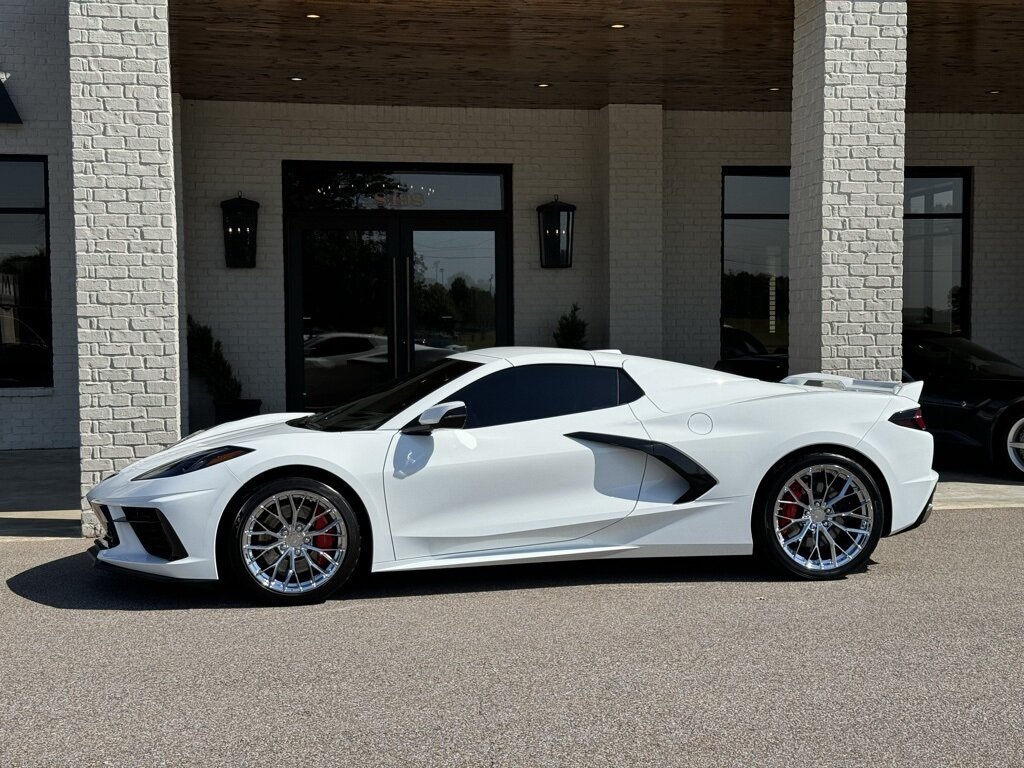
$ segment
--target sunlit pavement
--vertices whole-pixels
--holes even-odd
[[[350,595],[318,606],[269,610],[240,603],[222,589],[154,583],[93,570],[82,539],[17,538],[0,541],[0,682],[0,765],[415,765],[650,765],[979,766],[1024,765],[1024,556],[1019,545],[1024,509],[937,510],[924,528],[881,542],[868,571],[834,582],[812,584],[775,580],[744,558],[599,562],[373,576]]]

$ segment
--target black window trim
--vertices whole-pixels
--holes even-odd
[[[720,185],[720,225],[719,302],[719,341],[718,356],[721,357],[725,347],[722,330],[725,324],[723,291],[725,270],[725,237],[726,221],[733,220],[787,220],[791,217],[788,211],[784,214],[770,214],[726,213],[725,200],[725,192],[726,178],[730,176],[746,176],[791,177],[791,167],[774,165],[760,166],[728,166],[722,166]]]
[[[49,323],[49,337],[48,341],[50,354],[49,369],[49,384],[41,385],[28,385],[0,386],[0,393],[9,395],[11,390],[29,389],[34,390],[50,390],[54,388],[53,341],[53,311],[51,246],[50,229],[50,202],[48,155],[0,153],[0,164],[8,162],[38,162],[42,164],[43,174],[43,207],[22,207],[0,206],[0,214],[23,214],[40,215],[44,217],[45,270],[48,282],[47,288]]]
[[[925,213],[903,213],[904,220],[923,219],[959,219],[961,223],[961,264],[960,329],[958,334],[970,340],[972,331],[972,248],[973,234],[972,230],[973,208],[973,168],[969,166],[906,166],[904,174],[904,178],[959,178],[962,183],[962,207],[960,213],[941,212]]]

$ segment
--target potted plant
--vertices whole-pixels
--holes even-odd
[[[569,313],[562,315],[558,322],[558,327],[553,335],[557,347],[564,348],[584,349],[586,344],[586,331],[588,323],[579,316],[580,305],[574,302],[571,307]]]
[[[187,321],[188,345],[188,360],[190,372],[204,381],[214,403],[214,423],[218,424],[258,415],[261,407],[261,400],[241,398],[242,388],[223,352],[221,343],[213,337],[210,327],[197,322],[189,315]]]

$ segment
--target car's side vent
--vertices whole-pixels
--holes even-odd
[[[122,507],[124,516],[145,550],[155,557],[170,561],[178,560],[188,556],[187,552],[171,526],[159,509],[145,507]]]

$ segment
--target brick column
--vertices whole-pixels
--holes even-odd
[[[80,396],[81,477],[83,493],[107,474],[133,460],[153,453],[178,439],[180,414],[176,230],[169,57],[166,0],[69,0],[70,74]],[[83,532],[89,535],[93,516],[83,512]]]
[[[606,208],[605,213],[609,295],[609,345],[628,353],[661,356],[663,349],[663,113],[660,105],[635,105],[611,104],[601,110],[599,147],[606,176]]]
[[[903,198],[907,16],[905,2],[850,2],[846,0],[795,0],[790,228],[790,372],[822,371],[883,380],[899,380],[901,367]]]

